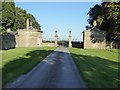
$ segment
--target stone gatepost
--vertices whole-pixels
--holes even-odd
[[[72,47],[72,38],[71,31],[69,31],[69,47]]]
[[[55,31],[55,45],[57,48],[58,44],[58,38],[57,31]]]
[[[26,24],[26,28],[28,31],[29,27],[29,19],[27,19]]]

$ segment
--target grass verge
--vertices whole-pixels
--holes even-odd
[[[17,48],[9,50],[2,50],[2,59],[4,60],[0,61],[1,64],[2,62],[2,66],[0,68],[2,68],[2,84],[3,86],[7,84],[7,83],[15,78],[16,78],[21,75],[24,74],[26,74],[28,72],[35,66],[39,63],[42,61],[40,60],[42,60],[56,48],[53,47],[44,47],[40,48]]]
[[[81,49],[73,48],[69,48],[69,50],[81,74],[86,83],[89,88],[118,88],[118,86],[120,83],[120,81],[118,77],[118,64],[120,64],[120,62],[118,60],[118,53],[115,53],[119,51],[118,50],[114,50],[114,52],[111,52],[111,50],[105,50],[89,49]]]

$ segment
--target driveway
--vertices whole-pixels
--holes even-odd
[[[74,62],[67,48],[63,47],[58,47],[58,48],[53,51],[55,52],[53,52],[49,55],[39,64],[28,73],[24,75],[21,76],[12,82],[7,85],[6,88],[86,88],[86,86],[80,75]]]

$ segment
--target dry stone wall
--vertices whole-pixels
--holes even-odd
[[[16,44],[15,35],[12,35],[8,34],[6,35],[0,36],[0,49],[6,49],[15,48]]]
[[[42,43],[42,47],[55,47],[55,43]]]

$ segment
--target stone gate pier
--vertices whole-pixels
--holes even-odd
[[[69,40],[68,38],[69,42],[68,40],[69,43],[68,47],[72,47],[72,38],[71,31],[69,31]]]
[[[97,29],[97,21],[94,21],[93,24],[93,28],[92,28],[88,30],[83,31],[83,40],[84,46],[83,44],[84,48],[85,49],[105,49],[106,47],[106,32],[104,31],[100,31],[102,30]]]
[[[58,44],[58,38],[57,31],[55,31],[55,45],[57,48]]]

